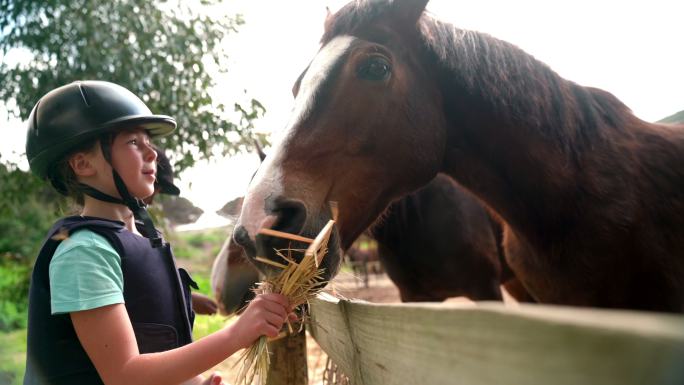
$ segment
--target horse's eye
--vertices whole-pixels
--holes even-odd
[[[377,81],[383,81],[387,79],[391,73],[391,68],[390,64],[386,58],[379,56],[372,56],[364,61],[357,69],[357,74],[359,78],[368,80]]]

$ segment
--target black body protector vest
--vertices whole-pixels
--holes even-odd
[[[86,228],[104,237],[120,255],[123,275],[125,306],[132,324],[140,353],[158,352],[172,349],[192,342],[192,325],[194,320],[189,289],[197,286],[184,269],[177,269],[168,242],[157,248],[152,247],[149,240],[124,229],[123,223],[94,218],[75,216],[62,219],[52,227],[36,261],[32,275],[29,296],[27,359],[24,385],[32,384],[102,384],[100,377],[79,341],[72,324],[69,314],[51,315],[49,275],[49,265],[55,251],[61,240],[60,235],[71,234],[77,230]]]

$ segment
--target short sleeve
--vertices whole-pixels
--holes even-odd
[[[56,250],[50,263],[49,272],[52,314],[58,314],[91,309],[124,302],[123,291],[123,276],[121,266],[121,259],[116,251],[104,237],[84,228],[74,233],[60,244]]]

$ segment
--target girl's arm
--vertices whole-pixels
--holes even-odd
[[[139,354],[135,337],[129,317],[123,304],[110,305],[90,310],[71,313],[71,318],[79,340],[93,363],[104,383],[108,385],[161,384],[177,384],[186,381],[211,368],[242,348],[248,347],[261,335],[276,337],[289,312],[287,300],[284,296],[276,294],[264,294],[256,297],[237,321],[226,327],[193,343],[171,350],[157,353]]]

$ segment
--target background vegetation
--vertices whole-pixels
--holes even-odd
[[[123,85],[141,98],[153,112],[173,116],[181,129],[162,140],[163,147],[175,155],[174,160],[177,172],[193,165],[198,157],[235,153],[252,144],[251,120],[263,113],[263,106],[254,99],[243,105],[236,102],[228,104],[215,101],[209,93],[214,85],[212,74],[227,70],[227,53],[222,43],[227,35],[236,31],[243,21],[240,15],[225,15],[216,5],[219,0],[177,1],[146,1],[124,0],[105,2],[82,0],[53,0],[49,1],[17,0],[0,0],[0,52],[5,58],[0,65],[0,97],[12,114],[26,119],[38,99],[52,89],[76,80],[89,79],[107,80]],[[8,54],[26,59],[14,62]]]
[[[26,327],[27,298],[30,272],[33,261],[38,252],[46,231],[50,228],[55,218],[68,211],[68,205],[65,199],[37,178],[20,170],[13,164],[0,164],[0,332]]]
[[[660,123],[680,124],[684,123],[684,110],[683,110],[676,113],[658,121]]]

